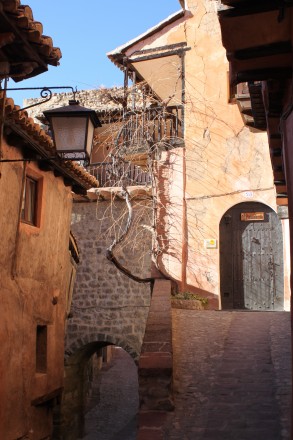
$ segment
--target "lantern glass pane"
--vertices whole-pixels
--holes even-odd
[[[94,126],[91,120],[89,119],[88,123],[88,127],[87,140],[86,151],[89,157],[91,156],[92,147],[93,141],[94,130]]]
[[[56,146],[56,150],[60,152],[73,151],[84,151],[86,146],[86,130],[87,118],[81,117],[52,117],[52,126],[53,126],[55,142]]]

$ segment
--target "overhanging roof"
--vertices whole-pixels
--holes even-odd
[[[57,66],[62,55],[60,49],[53,46],[52,38],[43,34],[43,24],[34,20],[33,13],[30,7],[25,5],[21,5],[20,0],[2,0],[0,3],[0,79],[8,76],[17,82],[37,75],[48,70],[48,65]]]
[[[266,120],[266,125],[277,196],[277,205],[287,204],[287,190],[282,143],[282,139],[279,127],[287,81],[292,75],[292,33],[291,26],[293,14],[292,0],[281,2],[269,0],[222,0],[222,3],[231,8],[219,11],[219,18],[222,34],[222,39],[230,65],[230,81],[232,85],[242,82],[250,82],[251,111],[254,107],[258,111],[253,116],[260,119],[260,124],[265,122],[263,115],[261,99],[265,109],[264,113]],[[255,81],[262,81],[262,93],[255,85]],[[253,102],[254,97],[260,107],[256,108]]]
[[[240,5],[252,2],[231,0],[231,4],[236,4],[241,6],[219,12],[219,19],[221,28],[223,45],[226,49],[227,57],[230,62],[230,72],[232,83],[251,81],[253,76],[255,80],[265,80],[269,78],[286,77],[291,76],[292,62],[291,21],[292,8],[286,8],[280,20],[280,10],[276,8],[276,1],[275,4],[275,9],[268,9],[264,2],[254,3],[255,14],[251,5],[248,11]],[[263,10],[260,10],[260,5],[264,5]],[[252,70],[253,75],[249,75]]]
[[[158,35],[171,24],[184,17],[188,17],[190,12],[182,10],[171,15],[161,22],[136,38],[120,46],[107,54],[111,61],[113,61],[120,69],[124,69],[126,63],[128,70],[136,73],[136,79],[145,81],[159,99],[167,105],[182,105],[182,84],[183,70],[182,53],[188,49],[185,41],[174,44],[167,44],[164,46],[158,47],[153,44],[149,44],[151,37]],[[143,42],[148,42],[145,47]]]
[[[164,20],[159,23],[155,26],[147,30],[147,31],[126,43],[107,53],[108,58],[113,62],[120,68],[124,67],[123,66],[123,58],[126,51],[131,47],[143,40],[157,33],[168,25],[181,18],[184,16],[185,12],[183,9],[169,16]]]

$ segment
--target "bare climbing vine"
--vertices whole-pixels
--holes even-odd
[[[244,128],[237,132],[225,117],[219,117],[219,111],[212,106],[213,101],[205,96],[206,91],[185,79],[184,104],[186,113],[194,115],[187,123],[195,135],[186,137],[186,157],[183,168],[182,161],[182,148],[175,148],[184,146],[183,135],[184,117],[183,102],[176,102],[175,93],[163,102],[154,95],[148,85],[142,82],[128,87],[101,88],[77,93],[76,97],[82,105],[93,108],[98,112],[102,125],[94,139],[93,158],[94,163],[87,169],[100,180],[99,199],[97,206],[97,218],[105,235],[109,238],[110,243],[106,251],[107,258],[125,275],[138,282],[151,282],[152,278],[145,275],[145,256],[151,257],[156,267],[165,277],[170,279],[170,268],[166,266],[171,258],[176,259],[180,264],[182,240],[176,230],[181,227],[178,209],[188,212],[189,225],[185,227],[188,240],[198,243],[209,230],[212,237],[214,231],[206,222],[207,200],[239,193],[246,189],[231,191],[230,181],[235,181],[235,176],[231,170],[231,163],[234,156],[241,159],[243,177],[250,181],[251,161],[261,166],[262,158],[244,156],[251,150],[242,147],[246,143]],[[181,194],[186,194],[184,198],[185,208],[181,206],[182,200],[174,200],[181,172],[182,180],[198,182],[200,189],[197,197],[190,196],[180,188]],[[127,248],[140,263],[140,273],[133,273],[129,268],[132,264],[124,258],[123,251]],[[99,210],[100,203],[103,199],[103,191],[112,188],[114,194],[105,210]],[[210,146],[222,142],[221,133],[223,127],[227,136],[226,140],[227,154]],[[267,191],[271,188],[262,188],[262,183],[254,179],[254,192]],[[225,178],[223,183],[218,180],[219,173],[213,172],[223,167]],[[125,206],[123,210],[117,208],[117,200],[123,201]],[[188,271],[197,278],[194,267],[187,267]],[[175,81],[176,86],[183,72],[178,71]],[[67,94],[63,94],[64,102],[68,100]],[[57,105],[53,96],[52,105]],[[201,249],[197,252],[201,258]],[[174,190],[169,191],[170,184]],[[254,155],[259,154],[255,149]],[[199,278],[198,285],[202,284]]]
[[[117,219],[113,214],[108,231],[109,237],[115,228],[115,237],[106,251],[107,259],[113,263],[117,269],[130,278],[141,283],[152,283],[153,277],[142,278],[132,273],[119,259],[116,254],[116,249],[122,246],[132,246],[134,242],[139,243],[140,230],[149,231],[151,235],[149,240],[152,244],[152,256],[158,270],[160,270],[160,257],[164,251],[165,232],[158,227],[158,213],[163,208],[161,200],[158,196],[160,178],[157,163],[160,159],[163,152],[182,144],[182,136],[180,115],[181,110],[179,106],[169,108],[158,101],[150,92],[146,84],[142,84],[126,89],[105,89],[105,99],[119,105],[121,112],[120,116],[112,110],[103,115],[104,125],[104,131],[98,134],[95,146],[96,150],[104,153],[103,161],[100,165],[97,177],[102,185],[120,188],[119,198],[124,200],[127,212]],[[144,225],[139,221],[134,221],[132,201],[129,189],[136,185],[143,186],[151,188],[151,198],[152,202],[149,212],[151,221]],[[110,205],[109,210],[112,211],[114,205]],[[127,100],[127,105],[125,105],[125,95]],[[132,237],[129,236],[132,229]]]

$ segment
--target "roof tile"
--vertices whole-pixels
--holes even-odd
[[[11,32],[15,34],[15,27],[17,27],[19,31],[27,42],[27,43],[31,45],[31,49],[36,52],[44,63],[57,66],[62,55],[60,49],[53,46],[52,38],[43,34],[43,24],[34,20],[32,9],[27,5],[22,5],[19,0],[2,0],[0,3],[0,14],[5,15],[5,23],[10,22],[11,24]],[[38,64],[29,72],[24,67],[23,72],[14,74],[13,71],[10,76],[17,78],[24,77],[21,79],[40,73],[38,69],[39,68]],[[16,49],[21,52],[22,48],[20,41],[15,45]],[[13,60],[9,58],[8,59],[4,57],[1,61],[6,60],[13,63]]]

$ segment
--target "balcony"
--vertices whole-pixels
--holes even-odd
[[[123,162],[118,164],[120,165],[115,166],[110,162],[102,163],[94,163],[87,167],[87,171],[96,178],[99,182],[100,187],[107,187],[122,186],[122,184],[128,186],[145,186],[151,184],[151,177],[150,173],[146,172],[141,168],[130,162]]]
[[[146,158],[151,151],[155,151],[156,147],[167,150],[174,148],[179,147],[184,145],[183,136],[183,106],[157,107],[151,107],[138,111],[129,112],[125,115],[123,124],[117,136],[116,143],[116,151],[127,160],[134,162],[136,157],[141,158],[144,154]]]
[[[166,107],[152,106],[142,109],[140,108],[135,111],[130,111],[126,113],[119,123],[115,126],[108,122],[103,123],[109,126],[100,137],[100,145],[104,151],[108,152],[107,158],[103,159],[103,162],[97,162],[93,163],[87,167],[87,171],[99,181],[100,187],[127,186],[143,186],[151,184],[151,175],[146,171],[150,160],[156,160],[160,155],[162,151],[166,151],[171,149],[184,146],[183,133],[183,106],[174,106]]]

